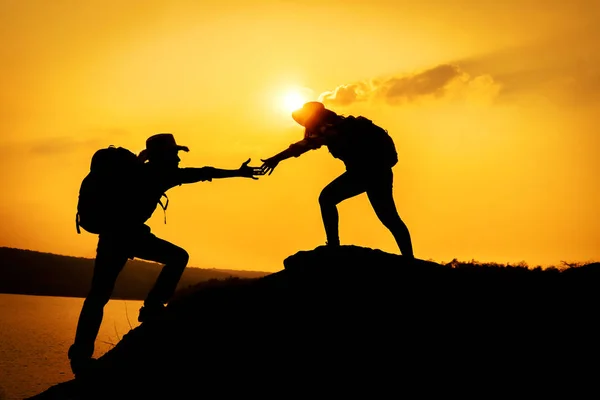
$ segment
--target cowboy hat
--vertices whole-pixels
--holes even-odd
[[[171,151],[178,151],[182,150],[189,153],[189,148],[186,146],[178,145],[175,140],[174,136],[170,133],[161,133],[153,135],[146,140],[146,149],[141,151],[139,157],[145,160],[148,159],[149,156],[159,154]]]
[[[336,115],[334,112],[325,108],[323,103],[315,101],[311,101],[304,104],[301,108],[296,110],[292,112],[292,118],[298,123],[303,126],[308,128],[316,125],[327,117],[332,115]]]

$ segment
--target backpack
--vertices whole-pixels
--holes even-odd
[[[331,139],[328,145],[330,151],[333,156],[341,159],[345,162],[347,166],[357,167],[368,166],[379,166],[390,168],[397,164],[398,160],[398,156],[394,142],[388,131],[375,124],[370,120],[361,116],[356,117],[350,116],[344,118],[340,125],[340,135]]]
[[[398,154],[393,139],[385,129],[375,124],[370,120],[364,117],[360,116],[356,118],[359,132],[363,136],[365,148],[369,151],[376,157],[375,161],[380,162],[385,166],[390,168],[397,164],[398,160]]]
[[[143,163],[136,154],[126,148],[111,146],[99,149],[92,156],[89,172],[81,182],[77,206],[76,221],[77,234],[81,233],[80,227],[89,233],[98,234],[117,228],[125,223],[135,221],[136,199],[136,186]],[[162,208],[166,211],[166,205],[159,201]]]

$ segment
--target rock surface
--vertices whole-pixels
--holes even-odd
[[[495,267],[444,265],[422,260],[411,261],[399,256],[368,248],[347,245],[333,250],[323,246],[309,251],[301,251],[284,259],[284,270],[261,278],[232,280],[204,285],[172,300],[163,319],[143,324],[129,332],[114,348],[99,359],[95,370],[86,377],[57,385],[30,399],[114,399],[163,398],[167,399],[251,397],[301,398],[356,397],[396,397],[407,394],[410,387],[418,387],[422,396],[430,389],[416,385],[424,379],[432,389],[447,381],[471,387],[493,377],[491,385],[506,388],[525,376],[543,375],[564,367],[566,363],[577,363],[592,343],[598,304],[599,264],[565,270],[535,270],[519,267]]]

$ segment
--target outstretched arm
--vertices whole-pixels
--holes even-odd
[[[180,174],[181,183],[193,183],[201,181],[210,181],[213,179],[240,177],[250,178],[256,180],[258,175],[263,175],[263,173],[259,167],[249,167],[250,158],[243,163],[239,169],[222,169],[213,167],[191,168],[183,168],[180,170]]]
[[[293,157],[297,157],[306,152],[320,147],[324,144],[324,140],[320,138],[307,138],[293,144],[286,149],[267,159],[260,159],[264,162],[260,168],[263,174],[271,174],[280,161]]]

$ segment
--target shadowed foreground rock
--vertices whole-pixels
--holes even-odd
[[[385,394],[386,398],[406,394],[409,387],[425,378],[432,388],[452,376],[455,385],[467,382],[470,387],[484,377],[496,379],[495,385],[513,384],[537,374],[553,374],[566,366],[580,363],[592,343],[598,311],[599,264],[564,270],[533,270],[521,267],[459,267],[418,260],[411,264],[401,256],[354,246],[343,246],[335,251],[322,247],[309,251],[301,251],[287,258],[282,271],[257,279],[233,280],[205,285],[174,300],[163,319],[142,325],[128,333],[116,347],[99,359],[97,369],[85,379],[58,384],[31,399],[54,399],[229,398],[235,395],[286,398],[321,398],[366,395],[370,398]]]

